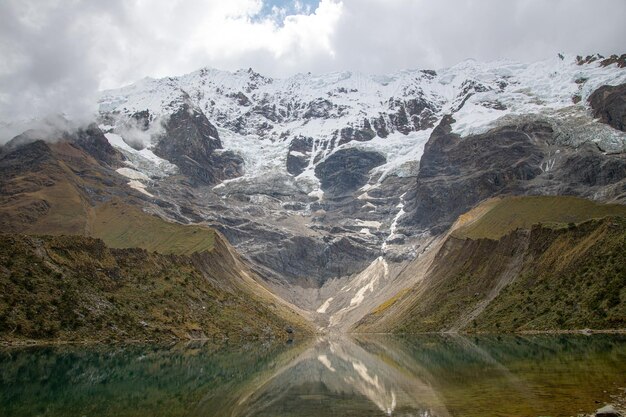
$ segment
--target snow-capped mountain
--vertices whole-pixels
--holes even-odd
[[[311,173],[316,163],[340,147],[361,146],[377,150],[387,155],[387,163],[376,170],[385,173],[397,173],[403,162],[419,159],[419,149],[428,133],[444,114],[454,114],[453,132],[463,136],[484,132],[502,116],[537,113],[553,116],[566,109],[573,115],[586,110],[588,96],[601,85],[617,85],[626,81],[626,70],[616,68],[616,64],[603,66],[600,61],[579,65],[573,57],[556,58],[532,64],[503,61],[484,63],[468,60],[453,67],[436,71],[422,70],[408,70],[384,76],[377,76],[346,72],[319,75],[301,74],[285,79],[273,79],[259,74],[250,69],[232,73],[206,68],[183,76],[160,79],[147,78],[125,88],[103,92],[100,101],[100,112],[117,113],[128,117],[147,110],[150,123],[170,115],[188,100],[198,107],[219,130],[224,149],[240,153],[244,159],[244,175],[250,177],[287,170],[289,157],[303,161],[292,163],[292,174]],[[619,138],[603,138],[612,146],[620,146]]]
[[[274,282],[291,282],[290,287],[278,289],[283,296],[321,314],[353,314],[368,292],[381,291],[393,278],[388,261],[398,262],[420,256],[455,219],[483,199],[502,194],[572,194],[603,201],[623,201],[624,195],[626,133],[594,119],[612,110],[591,107],[589,99],[600,87],[626,84],[626,57],[561,57],[530,64],[507,61],[484,63],[468,60],[450,68],[435,70],[408,70],[383,76],[346,72],[319,75],[301,74],[285,79],[272,79],[248,69],[233,73],[206,68],[178,77],[145,79],[124,88],[103,92],[99,101],[101,126],[110,142],[126,156],[128,166],[117,171],[129,179],[129,184],[148,196],[168,202],[158,205],[164,214],[186,222],[206,221],[221,230],[238,249],[255,261]],[[343,304],[327,304],[343,279],[352,276],[361,284],[344,285]]]

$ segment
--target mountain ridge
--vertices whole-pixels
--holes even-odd
[[[274,80],[249,70],[232,73],[202,70],[180,77],[150,80],[102,94],[98,125],[85,132],[94,138],[86,142],[79,136],[55,133],[64,140],[3,147],[0,164],[5,173],[0,218],[9,230],[39,234],[65,227],[73,234],[94,234],[117,247],[153,244],[150,248],[200,248],[209,241],[197,240],[207,226],[223,235],[260,279],[260,283],[309,318],[323,331],[347,331],[366,315],[404,296],[404,290],[429,278],[428,269],[447,240],[450,228],[486,201],[529,195],[582,197],[597,203],[626,203],[626,134],[620,128],[626,71],[617,59],[561,57],[532,64],[468,61],[440,71],[405,71],[388,78],[339,73]],[[145,213],[186,225],[173,233]],[[47,155],[38,167],[29,155],[37,148]],[[99,216],[108,220],[96,230]],[[35,181],[21,174],[30,169]]]

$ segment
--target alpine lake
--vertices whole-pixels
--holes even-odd
[[[262,342],[215,344],[204,342],[168,345],[67,345],[0,349],[0,416],[118,417],[177,416],[196,417],[367,416],[508,416],[572,416],[592,412],[626,392],[626,335],[470,335],[438,335],[400,336],[322,336],[290,343]]]

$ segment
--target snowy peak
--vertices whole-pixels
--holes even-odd
[[[318,75],[307,73],[281,79],[266,77],[251,69],[229,72],[205,68],[183,76],[158,79],[145,79],[124,88],[102,92],[99,109],[113,127],[118,127],[138,112],[148,112],[150,121],[157,121],[174,113],[187,101],[191,101],[218,129],[225,149],[240,155],[244,161],[244,176],[251,177],[280,172],[284,174],[312,176],[315,166],[340,148],[355,146],[380,151],[388,162],[376,170],[387,174],[400,172],[398,167],[406,167],[406,154],[414,161],[419,160],[420,150],[433,127],[447,114],[454,114],[453,132],[464,136],[483,133],[508,116],[535,114],[559,118],[589,116],[587,97],[601,85],[616,85],[626,82],[626,69],[621,67],[619,59],[576,58],[569,56],[528,64],[504,60],[484,63],[472,60],[466,60],[450,68],[438,70],[407,70],[385,75],[369,75],[345,71]],[[259,159],[275,161],[270,164]]]
[[[460,111],[467,102],[497,111],[524,112],[571,105],[574,97],[579,95],[582,102],[600,85],[621,83],[624,79],[626,70],[618,67],[616,63],[603,66],[599,61],[577,61],[571,56],[562,60],[558,58],[531,64],[508,61],[484,63],[468,60],[449,68],[437,71],[421,70],[408,70],[386,75],[367,75],[349,72],[337,72],[319,75],[300,74],[284,79],[272,79],[255,72],[251,69],[229,72],[206,68],[178,77],[169,77],[157,80],[147,78],[127,87],[103,92],[100,101],[100,112],[118,112],[128,114],[144,110],[157,114],[169,114],[185,94],[192,98],[212,122],[231,124],[239,117],[260,115],[267,123],[302,121],[313,118],[343,117],[349,123],[359,116],[370,118],[389,113],[402,99],[421,99],[437,110],[448,112]]]

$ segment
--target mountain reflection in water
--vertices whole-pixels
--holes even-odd
[[[475,337],[429,335],[409,337],[361,336],[355,338],[328,336],[289,345],[254,343],[223,346],[196,344],[165,346],[72,346],[0,350],[0,416],[185,416],[256,417],[303,416],[485,416],[494,415],[519,416],[571,416],[583,411],[592,411],[626,386],[626,337],[605,335],[479,336]]]

